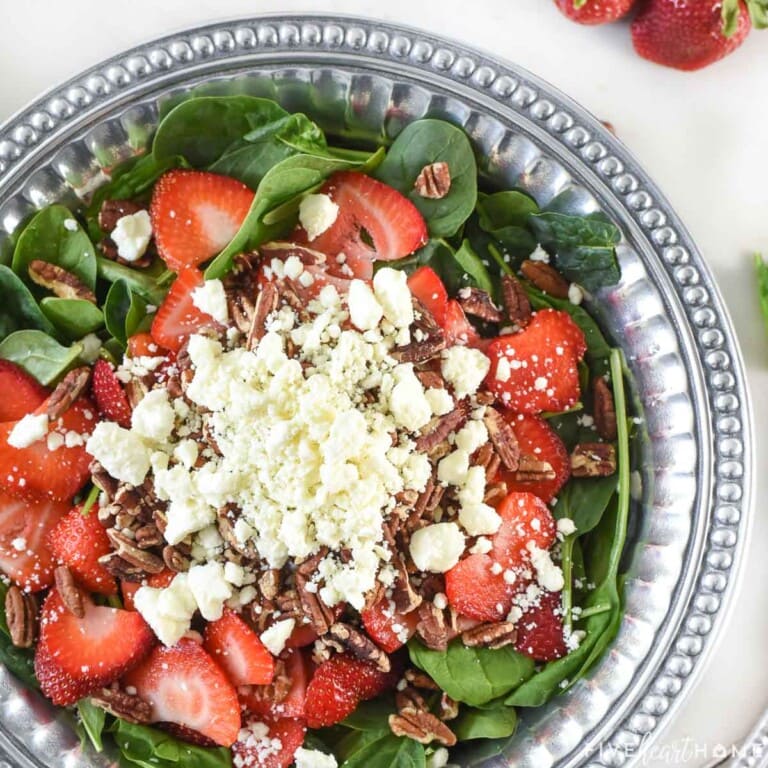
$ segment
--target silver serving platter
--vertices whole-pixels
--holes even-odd
[[[479,151],[482,173],[489,183],[526,190],[550,210],[607,213],[624,231],[619,253],[623,274],[621,283],[590,301],[590,307],[614,341],[624,348],[634,380],[642,453],[638,465],[643,487],[633,512],[634,527],[627,551],[626,615],[618,638],[588,678],[546,707],[525,714],[518,733],[499,755],[479,745],[457,757],[463,765],[519,766],[527,768],[620,766],[632,762],[684,699],[726,615],[748,528],[752,458],[749,405],[741,359],[719,292],[693,241],[666,200],[624,146],[580,106],[530,73],[497,58],[427,33],[365,19],[285,14],[216,24],[170,36],[118,55],[54,89],[0,127],[0,253],[10,234],[33,210],[58,200],[74,206],[104,179],[103,170],[147,146],[163,102],[184,92],[245,93],[274,97],[288,109],[305,111],[335,136],[372,140],[394,137],[407,122],[425,116],[442,117],[464,127]],[[67,713],[58,712],[0,668],[0,748],[7,756],[0,766],[113,766],[111,756],[81,753]]]

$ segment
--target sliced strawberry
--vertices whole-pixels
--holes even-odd
[[[421,266],[408,277],[408,286],[411,292],[432,315],[440,326],[444,326],[446,321],[447,304],[449,300],[446,288],[438,274],[431,267]]]
[[[158,345],[149,332],[144,332],[133,335],[127,339],[127,355],[132,358],[139,357],[144,357],[161,356],[167,351]]]
[[[483,348],[487,345],[468,320],[461,305],[455,299],[450,299],[447,303],[445,310],[445,317],[443,327],[446,338],[447,346],[461,345],[477,348]]]
[[[187,337],[213,321],[211,317],[196,307],[192,298],[192,292],[203,284],[203,275],[199,270],[192,268],[180,272],[158,310],[151,326],[151,334],[156,344],[176,352],[180,349]]]
[[[135,594],[141,586],[145,585],[156,588],[166,588],[176,576],[176,572],[166,569],[159,573],[150,575],[144,582],[134,582],[123,580],[120,581],[120,590],[122,597],[124,608],[127,610],[136,610],[134,602]]]
[[[503,620],[509,613],[512,606],[512,600],[517,590],[516,584],[510,585],[504,580],[503,567],[487,554],[472,554],[460,562],[445,574],[446,594],[449,604],[461,614],[482,622],[497,622]]]
[[[515,649],[519,652],[537,661],[549,661],[560,658],[567,654],[567,648],[564,638],[561,605],[561,593],[544,592],[538,600],[537,604],[526,610],[516,624],[517,634]]]
[[[506,412],[505,417],[514,430],[521,453],[530,455],[539,460],[549,463],[556,476],[550,480],[525,481],[517,479],[517,473],[502,470],[499,474],[499,479],[506,482],[508,490],[533,493],[548,504],[554,498],[570,477],[570,458],[566,446],[546,421],[537,416]]]
[[[522,492],[514,492],[507,495],[497,510],[502,519],[502,524],[492,541],[493,545],[492,558],[506,568],[517,568],[529,565],[531,557],[529,545],[533,544],[540,549],[548,550],[555,541],[556,531],[556,524],[548,507],[540,498],[531,493]]]
[[[370,607],[361,612],[361,618],[366,632],[375,643],[383,650],[388,653],[392,653],[401,647],[415,634],[418,617],[417,611],[406,614],[398,613],[393,602],[385,597]]]
[[[306,732],[306,724],[301,720],[287,718],[275,719],[261,719],[252,716],[248,718],[244,724],[237,741],[231,746],[235,765],[251,768],[286,768],[293,763],[296,751],[303,744]]]
[[[318,639],[318,635],[311,623],[305,624],[297,624],[289,637],[286,641],[286,648],[302,648],[313,644]]]
[[[270,683],[274,675],[275,667],[274,659],[255,632],[233,611],[227,609],[219,620],[207,624],[204,633],[204,647],[212,657],[224,670],[233,685],[265,685]]]
[[[103,419],[115,422],[125,428],[130,428],[131,422],[131,408],[127,396],[110,363],[103,359],[99,359],[95,363],[92,370],[92,396],[99,412]]]
[[[0,489],[30,498],[45,496],[57,500],[70,500],[82,487],[88,479],[91,458],[85,449],[85,443],[96,422],[95,408],[88,399],[81,397],[56,421],[50,424],[48,436],[23,448],[15,448],[8,444],[8,438],[15,425],[14,421],[0,424]],[[49,447],[55,438],[58,442],[54,450]],[[45,402],[37,411],[43,413],[46,407]]]
[[[340,172],[333,175],[320,191],[328,195],[339,207],[337,218],[329,228],[310,242],[301,226],[294,234],[295,238],[309,243],[312,248],[334,258],[343,253],[350,273],[343,276],[371,279],[374,260],[393,260],[405,257],[427,242],[427,229],[423,217],[415,206],[395,189],[364,174],[353,172]]]
[[[307,723],[311,729],[329,726],[339,722],[353,712],[360,702],[376,697],[395,684],[397,676],[392,673],[383,673],[372,665],[347,654],[342,654],[331,657],[317,668],[307,689],[305,712]]]
[[[237,738],[240,727],[240,712],[236,691],[223,672],[201,645],[184,637],[173,647],[157,646],[145,661],[125,676],[124,683],[136,688],[138,695],[152,706],[152,721],[176,723],[196,731],[223,746],[231,746]],[[125,612],[134,617],[138,614]]]
[[[150,210],[153,231],[159,254],[171,270],[178,272],[185,268],[196,266],[217,254],[231,241],[246,217],[255,194],[243,184],[233,178],[206,172],[186,170],[172,170],[163,175],[155,185]]]
[[[208,748],[214,748],[219,747],[217,743],[199,732],[176,723],[161,723],[156,726],[178,739],[197,746]]]
[[[94,510],[84,516],[79,508],[75,508],[63,517],[47,537],[48,547],[58,563],[66,565],[79,583],[89,591],[107,595],[117,595],[117,586],[114,576],[99,562],[99,558],[110,553],[112,548],[105,529]]]
[[[278,241],[262,245],[259,249],[262,257],[259,282],[273,281],[282,276],[279,269],[291,257],[299,258],[303,265],[303,273],[297,278],[289,279],[291,288],[305,300],[313,299],[325,285],[333,285],[341,296],[348,294],[351,279],[349,271],[334,258],[329,258],[324,254],[299,243]]]
[[[275,663],[275,679],[286,678],[291,682],[287,691],[277,685],[243,686],[238,689],[239,698],[244,709],[262,716],[274,718],[303,718],[305,713],[305,705],[309,680],[311,676],[311,663],[306,655],[299,650],[294,650],[286,653]]]
[[[68,706],[97,689],[113,683],[124,673],[140,662],[154,644],[154,635],[139,613],[95,605],[88,599],[84,600],[85,617],[79,619],[67,609],[57,591],[53,588],[43,604],[40,626],[40,636],[35,655],[35,673],[45,695],[58,705]]]
[[[36,410],[48,396],[49,390],[32,377],[23,369],[10,361],[0,360],[0,392],[2,396],[0,400],[0,422],[17,421]]]
[[[535,413],[566,410],[576,404],[581,396],[577,362],[584,355],[585,345],[583,333],[565,311],[547,309],[536,312],[528,326],[520,332],[501,336],[490,342],[486,353],[491,360],[491,366],[486,382],[487,387],[498,396],[503,404],[512,410],[524,413]]]
[[[0,491],[0,569],[15,583],[23,588],[35,592],[53,584],[54,559],[46,543],[48,535],[71,508],[68,502],[53,501],[48,499],[32,500],[24,500]]]

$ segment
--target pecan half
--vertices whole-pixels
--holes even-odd
[[[532,310],[529,299],[522,284],[515,277],[505,274],[502,278],[502,295],[504,306],[509,320],[512,324],[520,326],[526,326],[532,315]]]
[[[122,199],[108,199],[103,201],[98,214],[98,223],[101,230],[106,233],[111,233],[115,228],[119,220],[124,217],[145,209],[145,207],[130,200]]]
[[[85,390],[90,379],[91,371],[86,365],[69,371],[55,388],[48,400],[47,413],[49,421],[55,421],[61,417],[81,395]]]
[[[415,687],[407,686],[402,690],[397,691],[395,698],[395,704],[398,712],[402,714],[408,712],[428,711],[429,708],[423,696],[417,691]]]
[[[542,261],[525,260],[522,264],[520,268],[523,275],[540,290],[554,297],[563,299],[568,298],[568,294],[569,284],[555,268],[548,264]]]
[[[320,598],[317,593],[308,589],[309,579],[304,575],[296,573],[296,589],[300,603],[300,607],[304,614],[310,617],[311,623],[318,635],[322,636],[326,634],[333,623],[335,619],[333,610],[324,603]]]
[[[418,608],[418,620],[416,631],[426,646],[431,649],[442,651],[446,650],[448,643],[455,635],[455,629],[446,619],[446,611],[439,609],[432,601],[425,601]]]
[[[394,714],[389,716],[389,723],[390,729],[394,735],[409,738],[423,744],[429,744],[435,741],[448,747],[455,745],[457,739],[454,733],[439,719],[428,711],[408,711],[402,714]]]
[[[422,363],[435,357],[445,348],[447,343],[443,333],[435,333],[419,340],[415,340],[408,344],[394,349],[390,354],[397,361],[403,363]]]
[[[62,565],[57,567],[54,571],[55,584],[64,605],[72,614],[78,618],[83,618],[85,614],[83,594],[78,587],[70,571],[66,566]]]
[[[508,495],[508,487],[506,482],[500,481],[489,484],[487,484],[483,501],[490,506],[494,506],[502,500]]]
[[[519,461],[517,472],[515,474],[515,479],[520,482],[537,482],[545,480],[551,480],[555,478],[556,474],[552,466],[549,462],[539,460],[534,456],[530,454],[521,454]]]
[[[99,558],[98,562],[105,567],[108,572],[117,577],[132,582],[139,582],[146,578],[147,572],[142,568],[122,558],[116,551]]]
[[[494,303],[489,294],[485,291],[475,287],[471,287],[467,286],[460,289],[458,293],[458,301],[465,313],[489,322],[497,323],[503,319],[503,315],[501,311]]]
[[[116,550],[117,555],[130,564],[141,569],[147,573],[154,574],[159,573],[165,569],[166,565],[163,559],[152,553],[141,549],[127,536],[113,528],[107,530],[107,535]]]
[[[396,555],[393,559],[393,564],[397,571],[396,577],[393,588],[392,599],[398,612],[403,613],[409,613],[422,605],[423,599],[413,588],[406,565],[402,557]]]
[[[162,551],[162,558],[165,565],[171,570],[178,573],[185,572],[190,568],[190,561],[176,546],[166,545]]]
[[[613,475],[617,468],[617,464],[615,447],[608,443],[583,443],[575,446],[571,456],[571,469],[573,477],[603,477]]]
[[[277,286],[271,282],[267,282],[262,287],[257,297],[250,325],[246,342],[246,348],[252,350],[266,333],[265,323],[269,315],[277,310],[279,302],[279,296]]]
[[[436,371],[427,370],[419,371],[415,371],[416,378],[417,377],[425,390],[431,388],[438,389],[445,389],[445,382],[441,374]]]
[[[414,187],[419,196],[430,199],[440,199],[446,196],[450,190],[451,184],[451,177],[448,163],[443,161],[439,161],[424,166],[415,180]]]
[[[404,679],[409,683],[415,687],[424,690],[436,691],[441,690],[437,683],[423,671],[411,668],[406,670],[404,674]]]
[[[81,299],[96,304],[96,296],[77,276],[58,265],[36,259],[29,262],[28,271],[30,279],[36,284],[51,291],[56,297],[68,299]]]
[[[617,440],[617,422],[614,402],[612,392],[603,377],[599,376],[595,379],[593,386],[595,427],[599,436],[609,442]]]
[[[494,448],[502,463],[511,471],[517,471],[520,459],[520,451],[517,439],[513,429],[498,411],[491,407],[487,407],[483,416],[483,420]]]
[[[119,481],[113,478],[109,474],[99,462],[94,460],[90,466],[91,477],[93,484],[105,494],[110,501],[114,499],[119,486]]]
[[[138,696],[124,691],[107,688],[103,688],[90,696],[90,700],[94,705],[127,722],[135,724],[146,724],[152,722],[152,708],[149,703]]]
[[[336,622],[329,627],[328,635],[340,643],[356,657],[373,665],[381,672],[388,673],[391,668],[390,660],[387,654],[365,635],[347,624],[340,622]]]
[[[499,622],[497,623],[488,623],[477,626],[462,633],[461,638],[464,645],[471,647],[487,647],[493,649],[500,648],[515,642],[517,638],[517,631],[514,624],[507,622]]]
[[[34,643],[37,630],[37,605],[36,598],[31,594],[23,592],[17,585],[11,585],[8,590],[5,599],[5,615],[12,644],[19,648],[30,648]]]
[[[148,523],[137,528],[134,533],[137,546],[141,549],[150,549],[164,544],[164,539],[155,523]]]

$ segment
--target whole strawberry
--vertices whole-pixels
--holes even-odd
[[[635,3],[635,0],[555,0],[556,4],[563,14],[576,22],[587,25],[596,25],[613,22],[625,16]]]
[[[762,27],[768,23],[768,6],[765,0],[646,0],[632,23],[632,36],[635,49],[643,57],[657,63],[682,70],[691,71],[705,67],[723,58],[741,45],[753,26]]]

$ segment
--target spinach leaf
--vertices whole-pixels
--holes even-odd
[[[32,649],[16,648],[11,641],[5,613],[5,600],[8,590],[8,585],[0,580],[0,662],[24,684],[35,689],[40,688],[34,673],[34,653]]]
[[[556,258],[556,263],[560,271],[568,280],[578,283],[590,291],[595,291],[603,287],[616,284],[620,278],[620,272],[614,248],[609,247],[579,246],[571,249],[559,249]]]
[[[76,364],[82,351],[82,345],[77,343],[65,348],[44,332],[37,330],[21,330],[13,333],[0,342],[0,359],[10,360],[20,366],[41,383],[47,385],[54,383]]]
[[[3,300],[0,309],[0,341],[16,331],[26,329],[36,329],[51,335],[55,334],[55,330],[52,324],[40,309],[35,299],[29,290],[19,277],[8,266],[0,265],[0,294]]]
[[[485,265],[470,244],[469,240],[464,239],[459,249],[455,252],[454,257],[467,277],[462,280],[493,295],[494,291],[494,287]]]
[[[768,332],[768,266],[760,254],[755,254],[754,261],[758,284],[758,292],[761,310],[766,329]]]
[[[131,290],[150,304],[157,306],[161,304],[167,292],[167,287],[162,275],[158,275],[156,271],[150,270],[139,270],[131,268],[105,258],[97,257],[98,276],[109,282],[123,281]]]
[[[526,227],[530,215],[537,214],[540,210],[534,199],[521,192],[512,190],[488,194],[481,193],[478,198],[477,209],[480,227],[487,232],[493,234],[508,227]]]
[[[68,209],[60,205],[51,205],[38,212],[27,225],[22,232],[15,247],[12,264],[13,271],[25,282],[29,284],[28,268],[31,261],[40,260],[58,265],[79,278],[85,285],[94,291],[96,279],[96,256],[92,242]],[[31,291],[35,294],[42,293],[34,284]]]
[[[128,338],[136,333],[147,316],[147,302],[140,296],[132,291],[126,282],[121,279],[113,283],[107,295],[104,305],[104,321],[108,332],[125,347]]]
[[[450,726],[460,741],[476,739],[483,739],[506,738],[514,734],[517,726],[517,717],[515,709],[501,702],[492,707],[484,708],[462,708],[458,718]]]
[[[40,309],[56,328],[69,340],[76,340],[99,329],[103,324],[104,320],[102,312],[94,303],[81,299],[69,299],[54,297],[46,297],[41,300]]]
[[[471,144],[464,131],[442,120],[424,119],[413,122],[405,127],[392,144],[384,160],[375,173],[376,178],[398,190],[412,201],[425,218],[431,237],[449,237],[457,233],[474,209],[477,199],[477,167]],[[414,185],[418,176],[424,167],[435,162],[447,162],[451,179],[450,190],[446,196],[436,200],[423,197],[415,190]]]
[[[83,747],[88,741],[98,753],[103,751],[103,732],[105,727],[107,714],[105,710],[96,706],[88,699],[81,699],[77,704],[77,711],[79,718],[78,726],[81,731],[81,739]]]
[[[362,731],[353,732],[354,739],[347,742],[342,748],[346,754],[340,768],[426,768],[426,754],[424,746],[411,739],[394,736],[391,732],[380,735]]]
[[[232,764],[231,751],[225,748],[206,748],[195,746],[179,740],[164,732],[146,726],[130,724],[123,720],[116,719],[109,729],[112,734],[124,760],[131,766],[137,765],[143,768],[231,768]]]
[[[567,517],[573,519],[578,535],[583,535],[594,529],[598,525],[617,490],[617,479],[615,475],[601,478],[572,478],[558,495],[557,501],[552,511],[556,519]]]
[[[430,650],[415,639],[407,643],[411,661],[431,676],[440,687],[454,699],[475,706],[479,706],[510,692],[530,677],[534,671],[534,662],[508,646],[500,649],[471,648],[458,641],[451,643],[445,652]]]

